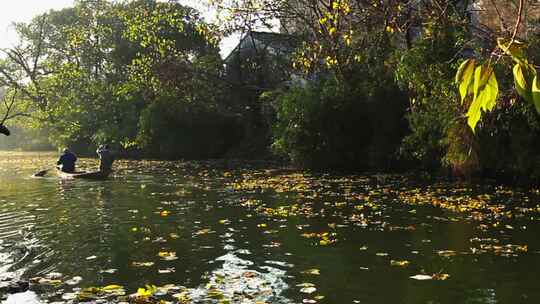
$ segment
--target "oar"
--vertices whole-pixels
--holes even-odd
[[[51,168],[39,171],[32,175],[32,177],[41,177],[45,176],[48,172],[48,171],[56,169],[58,169],[58,167],[54,167],[56,168]]]
[[[52,170],[50,169],[47,169],[39,171],[32,175],[32,177],[42,177],[46,175],[48,171]]]

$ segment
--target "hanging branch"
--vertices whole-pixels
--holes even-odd
[[[519,3],[518,15],[514,29],[514,31],[509,45],[508,48],[510,48],[514,42],[519,30],[521,24],[523,11],[524,4],[524,0],[520,0]]]

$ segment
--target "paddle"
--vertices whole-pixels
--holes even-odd
[[[59,166],[58,166],[54,168],[51,168],[39,171],[32,175],[32,177],[44,177],[48,172],[48,171],[52,170],[59,169]]]
[[[47,169],[39,171],[32,175],[32,177],[42,177],[46,175],[48,171],[52,170],[50,169]]]

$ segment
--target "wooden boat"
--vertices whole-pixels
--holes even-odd
[[[102,180],[107,179],[111,171],[98,171],[90,172],[80,171],[71,173],[60,171],[62,170],[57,169],[56,171],[59,177],[63,179],[83,179]]]

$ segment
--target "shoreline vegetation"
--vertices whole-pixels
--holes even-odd
[[[347,172],[425,172],[429,175],[462,179],[491,178],[510,183],[538,183],[540,179],[540,94],[535,63],[540,61],[540,25],[535,18],[540,12],[524,0],[511,4],[504,1],[491,1],[494,7],[475,9],[473,2],[444,0],[420,4],[392,2],[382,6],[362,4],[345,0],[331,2],[302,0],[271,3],[267,1],[212,1],[219,18],[214,24],[204,20],[198,11],[174,1],[141,0],[121,2],[99,1],[75,1],[74,6],[37,15],[30,23],[17,23],[15,28],[21,40],[16,47],[1,50],[4,55],[0,61],[0,83],[3,88],[3,101],[0,105],[1,123],[13,131],[10,137],[0,135],[0,148],[69,148],[81,155],[92,154],[96,146],[109,142],[120,157],[166,159],[267,159],[309,170]],[[219,42],[232,31],[244,34],[238,45],[225,59],[220,56]],[[262,25],[278,20],[282,27],[254,30],[250,26],[253,19]],[[505,20],[516,20],[510,26]]]

